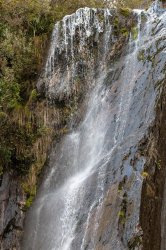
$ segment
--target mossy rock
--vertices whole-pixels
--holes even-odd
[[[33,186],[31,187],[25,184],[23,184],[24,193],[25,192],[27,197],[24,208],[22,208],[26,211],[28,209],[29,209],[33,202],[36,195],[36,186]]]
[[[113,22],[113,24],[114,34],[117,35],[120,27],[120,25],[118,17],[116,16]]]
[[[138,52],[137,58],[140,62],[141,61],[145,62],[146,59],[145,52],[146,51],[142,50]]]
[[[31,101],[36,101],[38,99],[39,95],[36,89],[34,89],[31,91],[30,98]]]
[[[147,17],[145,13],[143,11],[141,14],[141,21],[142,23],[146,23],[147,19]]]
[[[24,208],[24,210],[25,210],[29,209],[33,202],[34,198],[34,196],[30,196],[26,201]]]
[[[133,27],[131,31],[132,39],[135,40],[138,38],[138,28],[137,27]]]
[[[128,32],[127,27],[126,29],[125,27],[121,29],[120,32],[122,35],[127,37],[128,35],[129,37],[129,30]]]
[[[120,8],[119,11],[120,14],[126,17],[129,17],[131,15],[132,11],[128,8]]]

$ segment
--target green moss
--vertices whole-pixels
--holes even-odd
[[[124,193],[123,198],[121,205],[121,209],[118,214],[119,220],[119,224],[122,224],[124,227],[125,221],[126,223],[126,218],[127,204],[127,195],[128,194]]]
[[[135,40],[138,38],[138,28],[137,27],[133,27],[131,31],[132,39]]]
[[[147,15],[143,12],[141,14],[141,21],[142,23],[146,23],[147,19]]]
[[[44,126],[40,126],[37,131],[37,136],[41,137],[41,136],[45,135],[49,135],[51,133],[51,129],[50,128],[43,125]]]
[[[8,111],[15,108],[21,100],[20,95],[20,88],[19,84],[14,81],[11,76],[8,79],[7,77],[1,78],[0,83],[0,105],[3,110],[7,112]],[[9,74],[10,74],[10,72],[6,73]]]
[[[126,17],[129,17],[131,14],[132,13],[130,9],[128,8],[120,8],[119,10],[120,14]]]
[[[31,192],[27,194],[27,198],[28,197],[26,200],[24,208],[25,210],[29,209],[32,204],[33,201],[36,195],[36,187],[33,191],[32,189]]]
[[[147,179],[149,176],[148,172],[144,171],[141,173],[141,176],[145,179]]]
[[[138,52],[137,58],[140,62],[141,61],[145,62],[146,58],[145,56],[145,52],[146,51],[142,50]]]
[[[32,204],[33,200],[34,200],[34,196],[30,196],[26,201],[24,209],[26,210],[29,209]]]
[[[30,96],[30,100],[35,101],[37,100],[39,95],[36,89],[33,89],[31,92]]]
[[[119,27],[119,18],[116,16],[114,20],[113,24],[115,27]]]
[[[124,210],[120,210],[118,214],[119,220],[119,224],[120,224],[124,225],[126,221],[126,215]]]
[[[156,165],[158,170],[161,170],[161,160],[157,160],[159,161],[156,161]]]
[[[152,65],[154,68],[155,64],[155,55],[150,56],[149,54],[147,57],[147,61],[152,62]]]
[[[122,28],[120,31],[120,32],[122,35],[127,37],[128,35],[129,37],[129,32],[126,28]]]
[[[118,215],[120,218],[124,218],[125,216],[125,212],[122,210],[120,210],[118,214]]]
[[[114,35],[118,35],[118,30],[119,32],[120,25],[118,17],[115,17],[114,21],[113,22]]]
[[[34,199],[36,195],[36,186],[34,186],[30,188],[27,186],[23,186],[23,188],[25,192],[27,197],[26,202],[24,207],[24,211],[25,210],[29,209],[32,204]]]
[[[118,192],[121,192],[123,190],[124,182],[122,181],[120,182],[119,183],[118,188]]]

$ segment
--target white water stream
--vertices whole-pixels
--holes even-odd
[[[77,31],[79,34],[79,52],[82,53],[88,37],[92,36],[95,28],[97,38],[100,33],[104,32],[104,49],[102,61],[100,63],[98,76],[94,78],[95,72],[92,73],[89,79],[92,79],[94,88],[86,100],[87,106],[85,116],[79,127],[67,135],[65,137],[56,150],[51,165],[52,165],[40,189],[39,194],[31,210],[28,219],[26,233],[28,235],[24,241],[23,250],[75,250],[96,249],[97,239],[97,235],[100,225],[100,220],[103,208],[103,202],[106,191],[106,179],[108,174],[107,169],[109,164],[118,152],[122,152],[121,158],[123,158],[123,144],[128,143],[129,148],[140,140],[153,119],[152,113],[155,102],[154,97],[143,106],[144,112],[134,121],[130,122],[131,114],[131,110],[134,105],[134,100],[138,98],[138,94],[142,91],[143,85],[138,86],[137,80],[143,76],[140,73],[142,65],[138,60],[138,54],[141,49],[146,49],[148,44],[153,44],[149,35],[143,34],[141,30],[141,11],[135,11],[135,14],[138,18],[138,35],[136,41],[130,35],[127,54],[124,62],[120,62],[123,66],[118,79],[114,84],[114,89],[107,86],[105,83],[107,75],[115,66],[108,67],[106,58],[111,46],[112,28],[109,19],[111,13],[107,10],[104,11],[104,21],[101,23],[97,17],[97,10],[86,8],[79,10],[74,14],[63,19],[63,25],[57,22],[53,33],[51,46],[46,66],[45,75],[49,80],[48,91],[56,91],[59,93],[64,91],[70,91],[70,80],[75,74],[75,70],[74,37]],[[66,58],[71,54],[71,64],[66,66],[67,75],[54,87],[55,76],[56,55],[65,49]],[[134,193],[139,200],[135,202],[138,206],[135,210],[139,213],[139,206],[141,192],[142,178],[138,170],[134,176],[138,181],[137,188]],[[152,26],[152,18],[146,14],[148,19],[147,24],[143,31],[151,32]],[[115,247],[109,249],[124,249],[116,239]],[[112,177],[112,184],[120,175],[120,170],[117,165],[117,177]],[[165,34],[165,27],[153,39],[158,39],[160,35]],[[139,214],[134,217],[134,228],[139,221]],[[124,172],[128,173],[132,173],[132,167],[128,165]],[[82,218],[83,221],[80,227],[82,231],[79,233],[78,225]],[[140,171],[142,171],[144,166],[144,160],[142,160],[140,166]],[[86,248],[88,245],[89,233],[91,240],[90,246]],[[140,112],[141,112],[143,103],[140,99]],[[140,122],[145,123],[140,130]],[[114,94],[114,90],[117,89],[118,94]],[[93,218],[93,227],[91,227],[92,216]],[[79,238],[78,245],[74,242]],[[137,92],[134,97],[134,91]]]

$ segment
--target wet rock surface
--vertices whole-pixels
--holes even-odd
[[[162,94],[157,106],[157,113],[154,125],[150,130],[149,135],[148,146],[146,152],[148,160],[146,166],[146,170],[148,174],[145,182],[144,180],[142,191],[142,200],[141,205],[140,220],[144,234],[143,235],[143,245],[145,250],[159,250],[159,249],[163,250],[166,248],[165,241],[165,205],[165,188],[166,174],[165,167],[166,161],[165,146],[166,148],[165,139],[165,130],[166,116],[166,112],[165,84],[165,80]]]
[[[19,184],[18,177],[17,177],[12,174],[5,173],[2,179],[2,180],[0,188],[0,243],[0,249],[5,250],[13,250],[20,249],[20,240],[22,235],[23,229],[23,223],[25,214],[22,210],[24,206],[25,202],[25,198],[23,194],[22,190]]]

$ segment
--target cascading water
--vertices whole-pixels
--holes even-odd
[[[160,38],[166,35],[166,31],[164,26],[165,20],[165,14],[159,14],[142,11],[135,11],[131,14],[133,19],[137,19],[137,38],[130,34],[129,41],[125,40],[124,52],[115,59],[111,58],[111,53],[117,54],[113,49],[117,41],[114,31],[113,20],[117,15],[116,10],[99,10],[86,8],[78,10],[75,14],[65,17],[62,22],[57,23],[53,33],[51,46],[44,74],[45,84],[49,100],[68,98],[78,91],[75,79],[81,74],[78,65],[80,61],[87,66],[85,80],[85,91],[83,106],[86,111],[79,125],[75,126],[63,139],[52,151],[50,158],[50,167],[39,190],[37,197],[27,217],[22,249],[27,250],[79,250],[108,249],[119,250],[128,249],[131,239],[139,235],[141,230],[138,226],[142,184],[143,178],[141,174],[143,170],[146,159],[138,150],[139,142],[146,136],[148,129],[154,118],[154,108],[159,89],[156,84],[164,78],[163,70],[166,60],[160,59],[164,52],[165,44]],[[155,78],[155,71],[160,72],[160,79]],[[96,48],[95,52],[91,47],[91,43]],[[158,66],[153,68],[155,61]],[[151,60],[155,52],[156,57]]]

